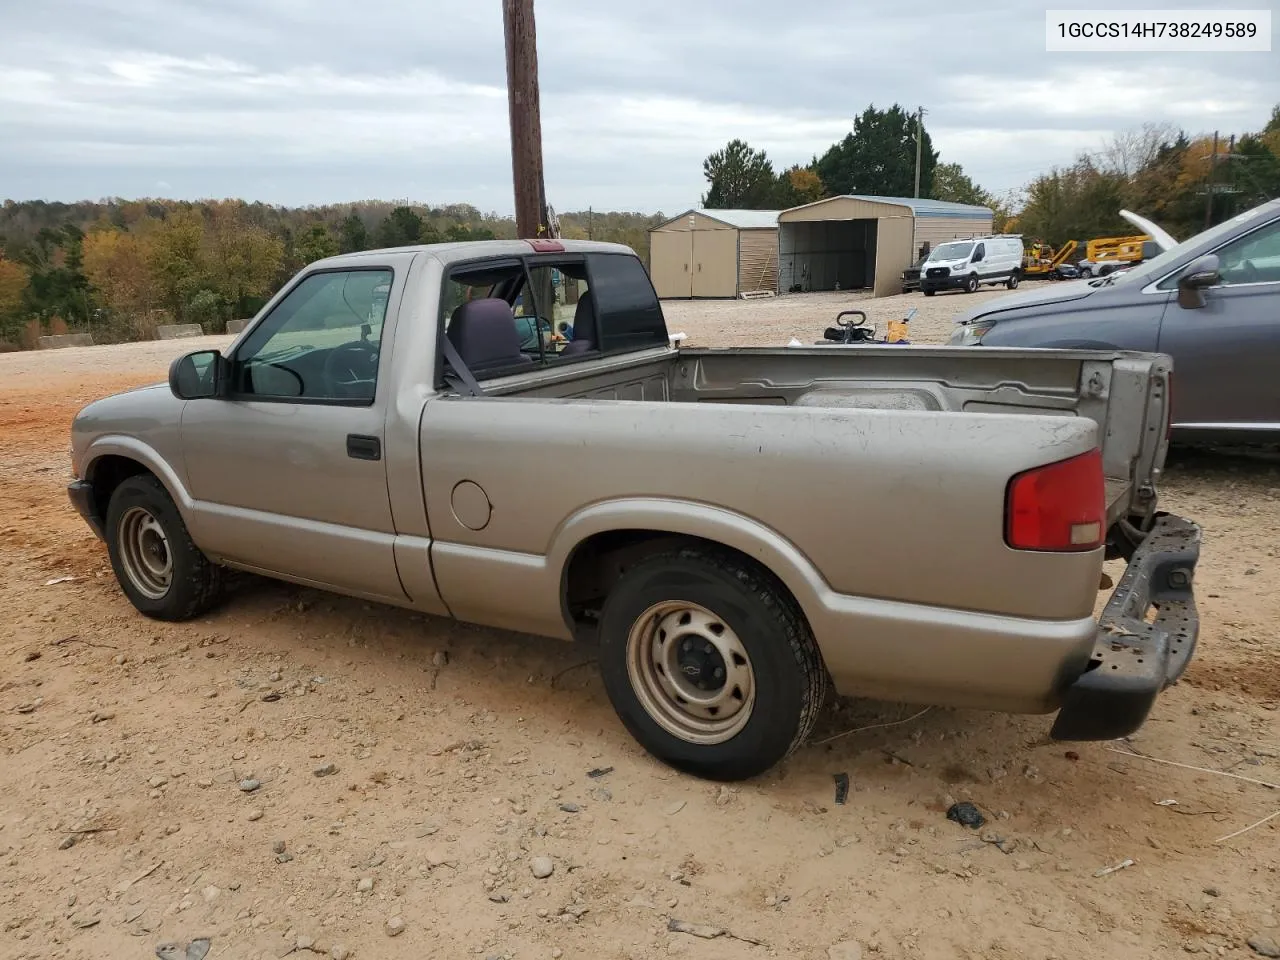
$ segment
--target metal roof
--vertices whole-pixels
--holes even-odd
[[[688,210],[651,229],[658,229],[692,214],[698,214],[739,229],[752,229],[777,228],[779,211],[773,210],[719,209],[708,209],[699,208]]]
[[[969,219],[994,216],[994,212],[989,207],[964,204],[925,198],[911,198],[868,195],[844,195],[840,197],[833,197],[791,209],[802,209],[838,199],[849,199],[902,206],[911,209],[914,216],[926,219],[939,218]]]

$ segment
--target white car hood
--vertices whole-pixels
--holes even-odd
[[[967,324],[977,319],[1008,310],[1049,303],[1063,303],[1084,298],[1093,293],[1095,288],[1090,287],[1088,278],[1074,281],[1056,281],[1046,282],[1047,287],[1031,291],[1004,296],[988,301],[957,316],[953,322],[957,324]]]

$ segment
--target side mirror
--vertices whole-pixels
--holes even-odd
[[[190,353],[175,359],[169,369],[169,388],[176,398],[186,400],[214,398],[224,395],[227,377],[228,362],[221,352],[216,350],[204,350]]]
[[[1221,281],[1219,257],[1209,254],[1194,260],[1184,271],[1178,281],[1178,304],[1185,309],[1196,309],[1203,308],[1206,302],[1202,290],[1217,285]]]
[[[1149,260],[1154,258],[1159,255],[1162,251],[1159,245],[1154,241],[1143,241],[1141,248],[1143,260]]]

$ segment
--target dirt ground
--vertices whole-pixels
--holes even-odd
[[[1207,534],[1197,585],[1203,623],[1200,649],[1182,682],[1165,693],[1144,728],[1127,743],[1047,743],[1049,720],[866,702],[829,703],[813,742],[759,781],[724,788],[675,773],[647,757],[616,721],[584,648],[460,625],[280,584],[246,578],[223,607],[198,622],[169,626],[137,616],[115,586],[104,550],[66,503],[68,421],[85,401],[163,376],[168,360],[200,342],[184,341],[0,356],[0,664],[0,958],[147,958],[160,943],[211,939],[210,959],[306,957],[727,958],[1008,958],[1148,958],[1189,952],[1243,958],[1280,937],[1280,818],[1219,842],[1280,809],[1280,789],[1131,756],[1129,752],[1280,784],[1280,597],[1278,467],[1269,461],[1180,456],[1164,484],[1166,507],[1200,520]],[[669,304],[671,327],[706,345],[816,339],[848,293],[733,304]],[[869,304],[879,321],[918,305],[917,339],[945,339],[950,315],[982,296],[898,297]],[[945,819],[953,799],[975,802],[990,820],[976,833]],[[728,931],[710,940],[667,927],[672,920]],[[850,775],[848,804],[834,804],[833,774]],[[550,857],[555,872],[536,880],[534,857]]]

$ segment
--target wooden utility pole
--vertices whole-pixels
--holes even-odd
[[[517,237],[525,239],[537,238],[544,223],[545,200],[535,24],[532,0],[503,0],[503,10]]]
[[[922,119],[924,111],[922,105],[918,110],[917,114],[916,143],[915,175],[914,188],[914,197],[919,199],[920,193],[922,150]]]
[[[1208,229],[1211,225],[1213,206],[1213,196],[1219,138],[1219,133],[1215,131],[1213,139],[1213,146],[1210,161],[1210,166],[1206,188],[1205,229]]]

